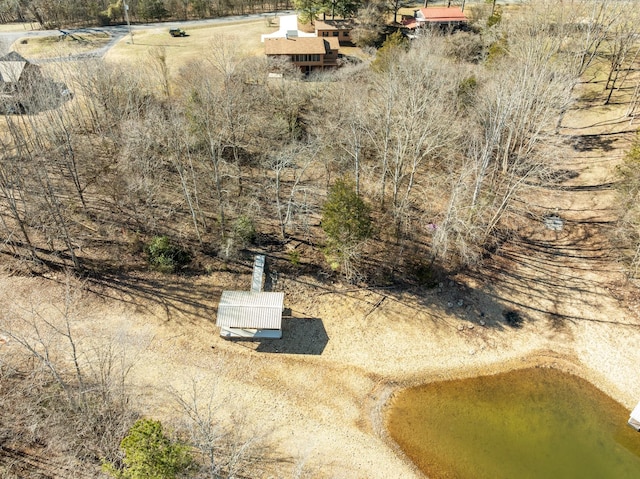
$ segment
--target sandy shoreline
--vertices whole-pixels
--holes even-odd
[[[284,339],[265,348],[261,343],[225,341],[214,326],[217,291],[232,280],[225,272],[198,278],[174,278],[172,288],[189,287],[208,301],[194,302],[143,301],[112,290],[85,294],[81,314],[89,328],[98,323],[119,330],[125,328],[132,344],[145,344],[135,338],[150,338],[129,380],[142,392],[137,404],[145,414],[173,423],[177,411],[173,394],[187,392],[196,378],[201,384],[210,384],[218,405],[215,418],[221,422],[241,420],[244,433],[260,437],[266,454],[263,477],[418,478],[423,476],[389,438],[384,427],[385,411],[398,389],[434,381],[492,374],[534,366],[554,367],[584,378],[630,410],[640,398],[639,352],[634,347],[640,340],[640,321],[636,315],[616,307],[623,322],[571,321],[560,328],[543,315],[529,311],[521,328],[508,327],[501,313],[508,304],[496,300],[496,289],[472,284],[453,283],[415,295],[348,289],[337,284],[332,292],[313,286],[313,278],[306,278],[304,287],[297,281],[283,279],[278,287],[286,293],[286,306],[292,308],[292,319],[285,324]],[[3,278],[4,301],[33,303],[33,291],[40,297],[61,298],[61,284],[39,278]],[[617,301],[607,300],[591,315],[609,319]],[[460,296],[465,306],[451,308],[449,304]]]
[[[455,371],[447,371],[447,380],[463,379],[472,377],[487,376],[531,368],[552,368],[584,379],[618,402],[625,405],[625,399],[628,395],[620,391],[620,387],[608,378],[603,378],[583,365],[576,363],[574,358],[567,358],[556,354],[552,351],[540,351],[529,356],[497,363],[481,368],[473,368]],[[397,393],[406,388],[425,385],[444,380],[438,376],[437,380],[432,378],[433,373],[425,373],[425,375],[418,375],[401,384],[393,383],[384,388],[379,402],[372,411],[372,421],[374,429],[387,446],[411,468],[417,477],[425,477],[422,473],[405,454],[398,444],[392,439],[386,426],[386,422],[389,409],[393,408]],[[637,404],[633,400],[625,406],[630,410]]]
[[[507,305],[486,297],[488,292],[480,288],[470,293],[468,288],[456,285],[414,296],[390,297],[372,312],[372,305],[378,305],[380,293],[367,290],[345,294],[339,291],[319,295],[310,285],[301,291],[298,285],[284,281],[280,286],[286,293],[295,318],[302,323],[312,318],[320,320],[328,338],[321,354],[264,353],[258,343],[234,343],[218,338],[216,328],[209,326],[201,348],[204,354],[224,357],[234,365],[224,371],[225,394],[235,399],[249,423],[267,427],[270,446],[296,464],[302,463],[303,477],[417,478],[423,476],[389,438],[384,427],[386,409],[393,400],[394,393],[403,388],[435,381],[493,374],[530,367],[554,367],[587,380],[630,410],[640,398],[640,377],[636,374],[640,357],[633,347],[640,339],[640,322],[636,316],[626,315],[625,323],[571,322],[560,328],[542,315],[531,313],[523,326],[516,329],[505,326],[501,312]],[[296,342],[297,351],[305,351],[304,341],[313,341],[314,337],[306,338],[303,331],[285,329],[281,348],[286,351],[288,341]],[[463,294],[468,308],[450,309],[450,300]],[[281,470],[273,477],[291,477]],[[250,398],[246,403],[238,400],[245,395]],[[306,349],[316,351],[311,343]]]

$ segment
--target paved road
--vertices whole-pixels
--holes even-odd
[[[21,38],[32,38],[50,36],[59,36],[63,32],[74,34],[93,32],[106,32],[111,36],[111,40],[104,46],[93,51],[62,58],[42,59],[36,62],[68,60],[79,60],[89,58],[99,58],[103,56],[121,39],[129,33],[127,25],[112,26],[57,30],[35,30],[11,32],[0,32],[0,54],[6,53],[14,42]],[[246,22],[269,17],[295,14],[294,10],[264,13],[241,15],[199,20],[140,24],[132,24],[130,30],[134,31],[155,28],[185,28],[202,25],[212,25],[239,22]]]

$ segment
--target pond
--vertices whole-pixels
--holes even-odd
[[[422,471],[432,479],[452,478],[461,479],[502,479],[593,478],[640,479],[640,434],[627,425],[630,411],[584,380],[551,368],[533,368],[491,376],[433,383],[399,392],[387,415],[387,424],[390,435]]]

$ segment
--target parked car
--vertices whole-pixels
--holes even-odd
[[[178,28],[173,28],[169,30],[170,35],[173,37],[184,37],[187,35],[186,34],[185,30]]]

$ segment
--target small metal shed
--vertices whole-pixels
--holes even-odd
[[[225,338],[259,338],[280,339],[282,335],[282,317],[284,297],[284,292],[225,291],[224,291],[223,290],[218,309],[216,326],[221,327],[221,336]]]
[[[638,403],[638,404],[632,412],[631,411],[630,418],[628,424],[635,429],[635,430],[640,432],[640,403]]]

